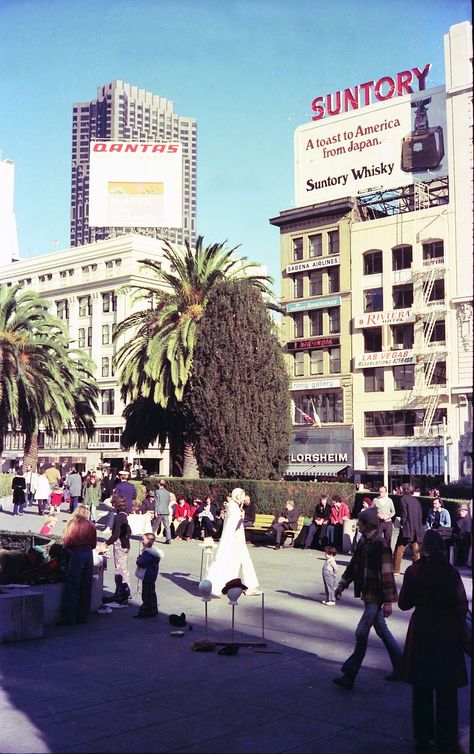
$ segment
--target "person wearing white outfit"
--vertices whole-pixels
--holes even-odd
[[[205,578],[212,583],[212,594],[219,597],[226,583],[231,580],[239,578],[240,571],[242,568],[242,581],[248,588],[246,595],[258,593],[258,579],[245,540],[245,529],[243,525],[243,513],[242,508],[245,492],[240,488],[235,488],[226,504],[226,510],[222,533],[215,559],[212,563]]]

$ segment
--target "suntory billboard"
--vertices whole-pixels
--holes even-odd
[[[93,227],[182,227],[182,152],[180,143],[157,143],[92,141],[90,147],[89,225]]]
[[[414,92],[329,117],[321,118],[298,127],[295,132],[295,194],[297,206],[305,206],[344,197],[407,185],[417,181],[426,181],[448,173],[445,152],[446,126],[445,87],[438,87],[433,89]]]

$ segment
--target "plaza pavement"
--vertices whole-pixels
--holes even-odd
[[[268,547],[249,547],[265,597],[264,628],[266,647],[257,646],[262,640],[261,597],[241,597],[235,611],[235,641],[254,642],[254,647],[241,647],[236,657],[191,651],[192,642],[204,638],[204,605],[199,596],[201,550],[195,541],[162,546],[165,554],[157,584],[160,616],[151,620],[133,620],[138,600],[136,579],[132,579],[133,604],[104,615],[94,614],[87,625],[45,628],[45,638],[0,645],[0,750],[1,754],[57,752],[169,752],[333,754],[408,754],[414,750],[411,737],[410,686],[383,680],[391,665],[381,642],[372,632],[364,664],[352,692],[335,687],[330,680],[340,674],[340,665],[353,649],[354,629],[362,608],[349,589],[335,608],[320,604],[324,597],[321,577],[322,553],[289,548],[277,552]],[[225,597],[209,602],[208,621],[209,638],[222,642],[231,641],[231,609]],[[0,529],[40,531],[41,518],[29,512],[19,519],[6,513],[0,513]],[[459,691],[460,727],[464,751],[469,752],[469,687]],[[395,609],[388,625],[402,645],[410,614]],[[188,622],[182,638],[172,638],[168,614],[185,612]],[[113,591],[113,566],[111,560],[105,575],[106,590]],[[470,599],[472,591],[471,574],[466,570],[461,573]],[[139,542],[135,537],[129,559],[132,574]],[[350,556],[337,556],[341,573]],[[60,534],[67,515],[63,515],[55,532]],[[402,573],[410,562],[404,560]]]

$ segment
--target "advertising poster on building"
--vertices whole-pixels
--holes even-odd
[[[182,158],[181,143],[157,143],[93,141],[90,147],[89,223],[91,227],[182,227]]]
[[[394,188],[447,175],[445,87],[438,87],[434,89],[419,91],[339,114],[325,117],[298,127],[295,132],[295,190],[296,206],[305,206],[349,196]]]

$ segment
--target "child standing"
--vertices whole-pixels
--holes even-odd
[[[138,618],[148,618],[155,617],[158,613],[157,599],[155,585],[158,576],[160,560],[164,557],[164,553],[153,546],[155,542],[155,535],[152,533],[145,533],[142,537],[143,549],[136,562],[138,568],[144,569],[144,573],[142,581],[142,603],[138,613],[133,617]]]
[[[55,525],[57,520],[55,515],[48,515],[45,519],[39,533],[47,536],[51,534],[51,532]]]
[[[322,570],[322,574],[326,595],[326,599],[321,602],[327,606],[333,606],[336,604],[335,599],[335,589],[337,578],[337,566],[335,558],[337,550],[332,546],[327,546],[324,551],[326,560],[325,561]]]

